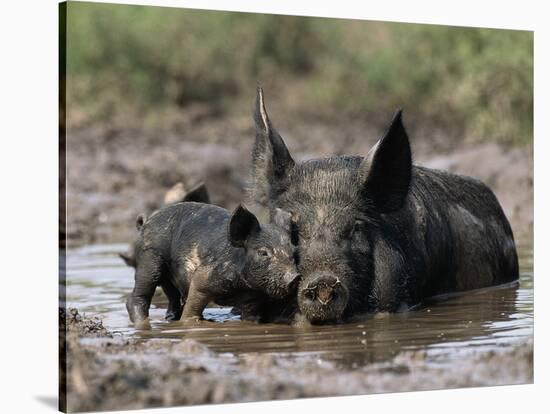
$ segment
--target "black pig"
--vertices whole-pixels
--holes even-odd
[[[151,215],[141,227],[140,235],[135,245],[136,268],[134,289],[128,298],[126,306],[131,320],[136,323],[146,321],[152,297],[157,286],[162,286],[169,299],[166,319],[173,320],[183,318],[200,318],[205,307],[212,301],[220,305],[235,306],[247,309],[254,304],[261,304],[263,298],[281,299],[291,293],[295,295],[299,278],[294,259],[295,248],[290,241],[289,229],[275,224],[260,224],[254,215],[242,206],[237,207],[233,214],[222,208],[208,204],[185,202],[164,207]],[[275,213],[275,223],[284,222],[284,212]]]
[[[409,140],[403,124],[401,110],[396,113],[387,131],[366,156],[335,156],[295,163],[282,138],[272,125],[265,109],[262,89],[258,88],[255,113],[256,137],[253,153],[251,195],[272,210],[280,208],[292,213],[294,242],[298,243],[299,269],[302,276],[298,292],[299,311],[311,322],[339,321],[366,312],[405,310],[432,295],[474,289],[515,281],[518,277],[518,261],[512,230],[494,194],[485,184],[472,178],[412,165]]]

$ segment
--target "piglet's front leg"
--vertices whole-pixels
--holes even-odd
[[[183,311],[183,315],[182,316],[184,320],[195,319],[202,319],[202,313],[212,298],[212,295],[207,292],[205,284],[203,281],[207,279],[207,274],[195,274],[190,284],[188,294]]]

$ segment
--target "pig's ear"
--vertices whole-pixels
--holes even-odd
[[[248,238],[252,235],[260,231],[260,225],[255,215],[253,214],[240,204],[232,214],[229,225],[229,238],[233,247],[244,247]]]
[[[210,204],[210,197],[207,188],[205,184],[201,182],[190,190],[182,199],[183,202],[196,202]]]
[[[398,110],[385,134],[367,154],[360,167],[360,178],[363,183],[363,192],[365,197],[379,213],[390,213],[401,208],[408,193],[412,171],[412,162],[411,151],[408,137],[402,122],[402,111]]]
[[[288,172],[295,164],[282,138],[273,126],[272,126],[265,108],[263,91],[261,87],[257,87],[257,91],[255,111],[254,115],[256,130],[256,137],[252,157],[252,185],[251,192],[252,198],[265,205],[271,194],[276,194],[284,190],[286,185]]]
[[[290,233],[291,229],[291,221],[292,217],[290,213],[277,207],[271,215],[271,222],[286,231]]]

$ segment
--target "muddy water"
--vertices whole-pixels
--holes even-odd
[[[129,322],[124,304],[126,296],[133,286],[133,271],[124,265],[116,254],[126,250],[126,245],[92,245],[70,251],[67,256],[66,283],[66,305],[91,316],[100,316],[109,330],[126,336],[144,340],[159,338],[177,340],[190,337],[206,344],[214,351],[239,355],[253,352],[272,353],[292,357],[315,355],[348,367],[357,367],[368,363],[385,361],[401,351],[426,351],[436,363],[454,362],[465,354],[514,344],[533,335],[533,258],[531,244],[519,242],[521,280],[512,286],[488,289],[434,301],[414,311],[398,314],[385,314],[366,317],[359,321],[343,325],[310,327],[295,327],[284,325],[246,323],[230,313],[230,308],[208,308],[204,314],[207,320],[187,327],[178,322],[166,322],[163,318],[167,302],[159,288],[150,311],[151,329],[135,329]]]

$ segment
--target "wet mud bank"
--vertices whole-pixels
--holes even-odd
[[[67,354],[67,407],[69,411],[110,410],[197,404],[238,402],[407,391],[528,383],[533,382],[533,345],[531,340],[524,340],[513,346],[501,347],[482,353],[471,352],[463,354],[460,364],[449,365],[426,351],[401,351],[387,361],[345,367],[314,354],[288,354],[252,353],[238,354],[212,351],[204,344],[188,338],[143,340],[133,339],[108,331],[99,318],[90,318],[71,308],[67,313],[60,311],[60,327],[67,332],[66,350]]]

